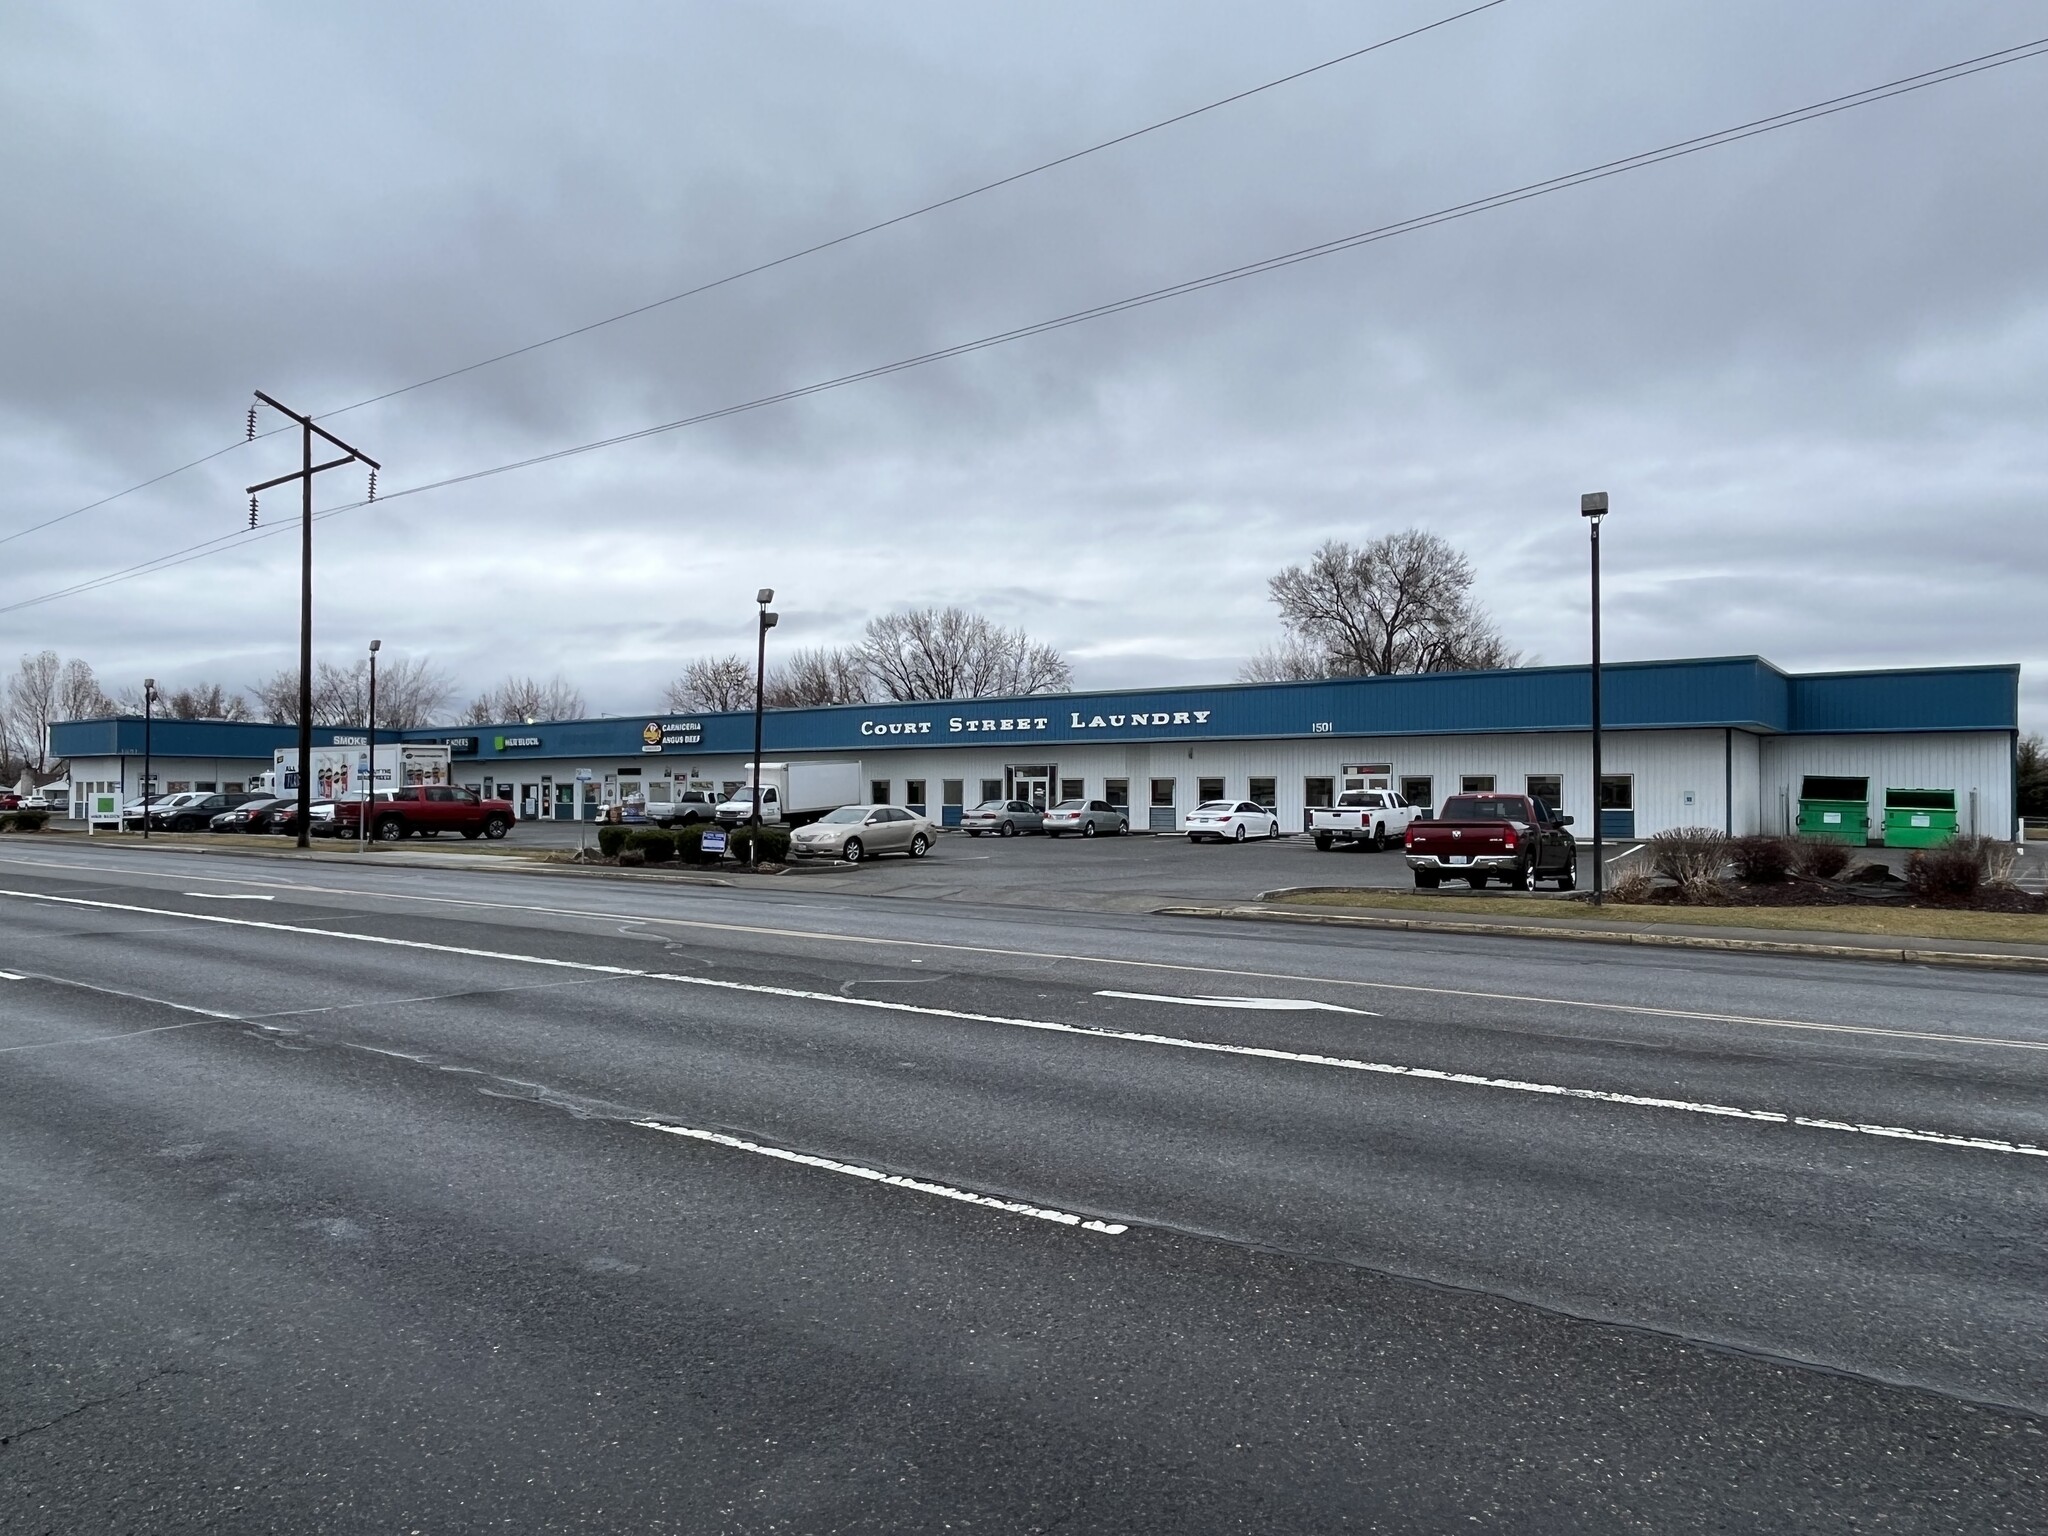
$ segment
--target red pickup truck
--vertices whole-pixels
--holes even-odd
[[[379,841],[398,841],[411,834],[432,837],[444,832],[456,832],[468,839],[483,837],[495,840],[504,838],[518,818],[510,801],[482,798],[474,791],[454,786],[416,785],[377,792],[370,813],[370,832]],[[363,806],[358,800],[333,801],[331,817],[325,818],[329,835],[347,838],[358,837]],[[316,806],[315,833],[321,830]]]
[[[1448,797],[1436,819],[1413,821],[1404,837],[1405,853],[1418,888],[1435,889],[1445,876],[1462,879],[1476,891],[1497,875],[1513,889],[1529,890],[1536,879],[1555,879],[1559,890],[1575,889],[1577,852],[1575,839],[1568,829],[1573,820],[1532,797],[1489,793]]]

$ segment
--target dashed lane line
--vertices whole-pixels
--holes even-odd
[[[1733,1120],[1853,1134],[1939,1146],[2048,1159],[2048,1146],[1792,1113],[1509,1078],[1232,1043],[987,1014],[896,1001],[576,961],[205,913],[187,913],[49,894],[0,890],[0,894],[30,901],[180,918],[186,921],[475,958],[671,984],[1015,1028],[1096,1039],[1366,1073],[1537,1096],[1605,1103]]]
[[[270,885],[307,893],[611,922],[626,921],[684,929],[838,944],[923,949],[953,953],[1359,989],[1415,995],[1566,1008],[1643,1017],[2027,1051],[2048,1051],[2048,1041],[1725,1013],[1532,994],[1512,994],[1449,987],[1041,951],[937,941],[851,934],[574,908],[447,897],[207,876],[159,876],[149,871],[131,871],[152,877]],[[94,871],[100,866],[59,864],[46,860],[0,859],[0,863]],[[343,921],[374,914],[335,914],[328,920]]]

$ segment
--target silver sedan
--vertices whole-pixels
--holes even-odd
[[[828,858],[853,863],[886,853],[903,853],[912,858],[923,858],[933,844],[932,822],[905,809],[891,806],[861,805],[838,808],[813,823],[798,828],[791,834],[790,855],[796,859]]]
[[[1047,811],[1043,819],[1044,830],[1049,837],[1057,837],[1069,831],[1088,838],[1099,834],[1122,835],[1129,831],[1128,815],[1104,801],[1075,799],[1060,802]]]
[[[1020,800],[989,800],[967,810],[962,817],[961,827],[971,836],[980,836],[984,831],[1005,837],[1044,831],[1044,813],[1027,802]]]

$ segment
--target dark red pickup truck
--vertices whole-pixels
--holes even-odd
[[[417,785],[377,792],[370,813],[370,834],[380,841],[398,841],[411,834],[431,837],[452,831],[472,840],[480,836],[495,840],[504,838],[517,820],[512,803],[495,799],[485,800],[471,790],[453,786]],[[362,807],[360,801],[334,801],[332,817],[327,819],[331,835],[344,838],[358,837]]]
[[[1575,889],[1577,852],[1568,817],[1532,797],[1501,794],[1472,794],[1449,797],[1435,819],[1413,821],[1405,835],[1405,852],[1418,888],[1435,889],[1446,876],[1462,879],[1477,890],[1496,875],[1513,888],[1527,891],[1537,879],[1555,879],[1560,890]]]

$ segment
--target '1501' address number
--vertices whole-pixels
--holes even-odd
[[[1312,733],[1334,733],[1334,722],[1321,721],[1312,723],[1311,727]]]

